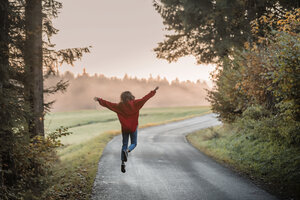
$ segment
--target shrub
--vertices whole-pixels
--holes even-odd
[[[234,124],[238,129],[239,133],[246,134],[251,134],[255,137],[259,137],[276,142],[280,144],[284,144],[283,143],[296,146],[300,144],[300,136],[299,132],[300,128],[300,122],[292,120],[286,120],[280,115],[274,115],[260,106],[252,106],[243,112],[242,117],[237,119]]]
[[[34,200],[38,200],[45,189],[49,186],[49,182],[52,171],[52,167],[53,163],[57,160],[56,152],[56,148],[62,145],[58,139],[63,136],[70,134],[67,129],[61,127],[54,132],[49,134],[48,137],[37,136],[28,141],[25,136],[20,133],[15,133],[15,138],[17,138],[13,144],[14,148],[10,156],[13,159],[14,167],[7,172],[8,173],[13,174],[14,181],[14,185],[8,185],[2,184],[0,187],[0,199],[6,200],[23,199]]]
[[[233,122],[237,120],[241,131],[248,131],[251,129],[257,135],[277,141],[285,140],[290,144],[300,144],[300,135],[299,131],[300,115],[300,36],[299,28],[300,22],[300,8],[289,12],[287,12],[280,17],[270,16],[264,16],[257,20],[266,25],[269,29],[262,29],[262,35],[257,35],[258,39],[257,43],[245,43],[245,48],[234,53],[231,58],[223,59],[222,66],[215,77],[215,86],[214,90],[209,92],[208,100],[211,102],[213,111],[219,114],[220,119],[224,122]],[[254,34],[259,28],[258,23],[254,20],[253,24]],[[277,27],[275,30],[271,27]]]

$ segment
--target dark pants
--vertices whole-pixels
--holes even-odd
[[[132,151],[137,145],[137,128],[136,131],[132,133],[122,133],[122,138],[123,138],[122,142],[123,142],[121,153],[121,158],[122,162],[124,160],[124,156],[122,152],[122,151],[126,151],[127,149],[127,147],[129,151]],[[128,148],[128,146],[129,136],[130,136],[131,145]]]

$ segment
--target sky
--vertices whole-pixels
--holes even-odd
[[[76,74],[81,73],[85,67],[87,73],[92,75],[96,73],[105,75],[109,77],[115,76],[121,78],[127,73],[130,77],[147,78],[151,75],[154,77],[158,76],[165,77],[170,81],[176,78],[182,81],[188,80],[192,81],[203,80],[207,81],[211,86],[209,73],[214,70],[215,65],[196,65],[196,60],[192,57],[185,57],[180,59],[175,63],[169,63],[165,60],[157,59],[153,50],[159,42],[164,40],[165,31],[161,16],[155,10],[152,4],[152,0],[60,0],[63,4],[63,8],[58,18],[54,20],[54,26],[60,30],[58,34],[54,36],[52,41],[56,44],[57,49],[92,46],[91,53],[85,54],[82,60],[75,63],[73,67],[64,65],[60,67],[60,72],[70,71]]]

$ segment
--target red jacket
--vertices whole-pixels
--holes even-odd
[[[101,98],[98,98],[98,100],[99,104],[117,113],[117,115],[121,124],[122,130],[122,132],[128,133],[132,133],[135,132],[138,125],[138,123],[139,111],[146,102],[148,100],[155,95],[156,91],[151,91],[151,92],[147,94],[147,95],[140,99],[134,100],[129,101],[125,103],[121,102],[117,104],[118,103],[112,103]]]

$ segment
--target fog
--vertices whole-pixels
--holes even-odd
[[[141,79],[125,76],[121,79],[115,77],[109,78],[102,75],[98,75],[90,76],[85,73],[76,77],[70,72],[67,72],[62,75],[52,76],[45,81],[45,88],[53,85],[61,79],[68,80],[70,85],[65,93],[60,92],[49,96],[45,96],[46,101],[56,100],[51,110],[52,111],[65,111],[87,109],[100,109],[99,105],[93,101],[93,97],[97,96],[109,101],[117,103],[120,101],[120,94],[124,91],[131,91],[136,98],[136,99],[141,98],[157,86],[159,86],[159,89],[156,95],[145,104],[145,107],[164,107],[187,106],[194,106],[209,105],[208,101],[205,99],[207,94],[206,89],[209,89],[205,81],[198,80],[197,82],[186,81],[182,82],[177,79],[169,83],[166,78],[156,77],[154,78],[150,76],[148,79]]]

